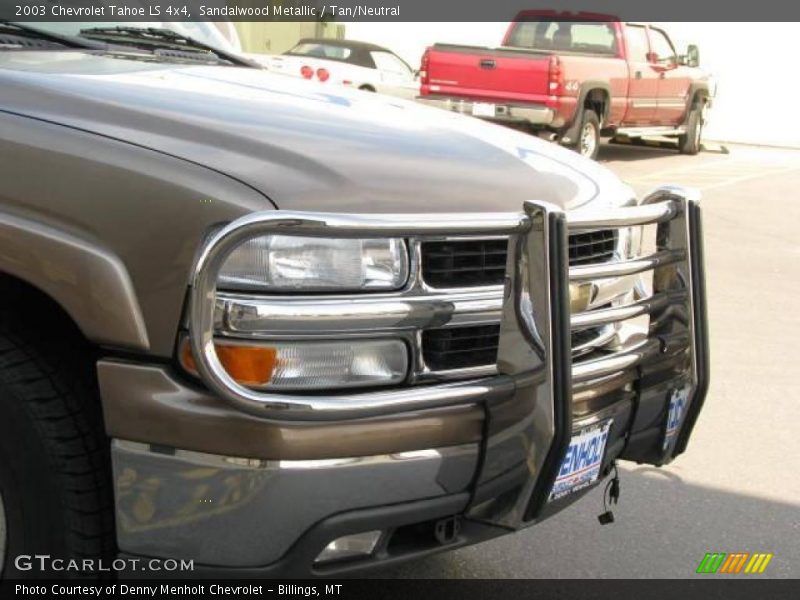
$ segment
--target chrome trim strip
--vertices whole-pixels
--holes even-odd
[[[628,276],[652,270],[658,267],[685,260],[686,253],[684,249],[662,251],[646,256],[631,260],[597,264],[576,266],[569,269],[569,277],[572,282],[590,281],[598,279]]]
[[[502,287],[496,288],[480,288],[469,291],[382,295],[366,294],[334,298],[299,296],[246,296],[221,292],[217,294],[217,317],[225,325],[217,333],[224,335],[267,338],[291,335],[306,336],[372,332],[384,330],[401,331],[442,327],[499,323],[502,304]]]
[[[663,308],[672,303],[686,300],[687,291],[678,291],[668,293],[664,292],[629,304],[603,309],[594,310],[573,314],[571,320],[572,331],[585,328],[609,324],[650,314]]]
[[[498,373],[496,364],[487,364],[478,366],[443,370],[432,370],[426,365],[413,377],[413,382],[417,383],[422,382],[431,382],[461,380],[472,378],[486,377],[495,375]]]
[[[595,337],[590,340],[576,346],[572,346],[572,355],[573,361],[578,357],[589,353],[610,343],[617,336],[615,329],[612,327],[604,327],[602,331]]]
[[[656,339],[647,339],[626,347],[621,351],[602,358],[575,363],[572,368],[572,383],[578,383],[607,376],[638,365],[644,360],[660,353],[662,344]]]
[[[630,227],[661,223],[671,219],[678,213],[678,206],[673,200],[642,206],[607,209],[601,212],[579,211],[568,213],[568,222],[570,233],[583,230]]]
[[[680,135],[686,133],[685,127],[681,126],[676,127],[668,126],[646,126],[644,127],[640,127],[620,128],[616,130],[615,135],[625,137],[667,136]]]

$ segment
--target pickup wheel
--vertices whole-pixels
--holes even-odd
[[[696,155],[700,151],[703,121],[703,106],[699,105],[692,108],[686,120],[686,134],[678,136],[678,146],[681,154]]]
[[[39,330],[26,329],[15,316],[0,313],[0,577],[38,578],[48,574],[39,570],[38,563],[16,565],[16,556],[44,554],[63,559],[113,557],[115,547],[109,445],[104,433],[97,395],[92,362],[73,337],[60,335],[39,323]]]
[[[592,159],[596,159],[599,153],[600,141],[600,122],[596,113],[592,110],[586,110],[582,113],[581,122],[576,141],[571,147],[581,155]]]

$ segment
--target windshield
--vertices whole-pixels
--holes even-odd
[[[509,46],[539,50],[587,53],[613,55],[617,55],[617,45],[615,31],[613,24],[608,22],[592,21],[588,22],[542,20],[544,21],[524,21],[515,23],[509,39]]]
[[[352,50],[344,46],[322,43],[300,43],[286,53],[292,55],[307,56],[325,59],[340,60],[346,60],[350,57]]]
[[[223,51],[235,53],[241,53],[241,46],[235,28],[229,23],[199,22],[163,22],[153,21],[151,22],[41,22],[29,23],[29,25],[43,31],[68,36],[79,36],[82,29],[88,29],[102,27],[149,27],[169,29],[179,34],[190,37],[198,41]]]

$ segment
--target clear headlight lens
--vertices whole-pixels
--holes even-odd
[[[220,341],[215,343],[216,352],[221,364],[232,378],[241,384],[269,390],[317,390],[392,385],[404,382],[408,369],[408,350],[401,340],[355,340],[349,341],[265,342],[256,344]],[[180,358],[181,365],[189,372],[197,374],[196,363],[187,337],[182,343]]]
[[[255,238],[243,244],[232,252],[221,269],[217,287],[224,289],[274,291],[373,291],[400,289],[408,279],[409,261],[404,241],[400,239],[332,239],[311,237],[272,235]]]

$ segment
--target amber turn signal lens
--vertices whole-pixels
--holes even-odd
[[[239,383],[245,385],[264,385],[270,382],[277,362],[277,350],[271,347],[215,344],[215,349],[220,362],[230,376]],[[189,341],[185,339],[182,343],[180,354],[180,362],[187,371],[197,374],[196,364]]]

